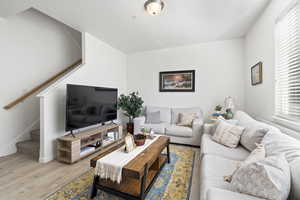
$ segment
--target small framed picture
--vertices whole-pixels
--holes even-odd
[[[135,145],[134,139],[133,135],[129,134],[125,137],[125,152],[129,153],[130,152],[134,150],[136,146]]]
[[[261,62],[258,63],[251,68],[251,82],[253,86],[256,85],[261,84],[263,81],[263,74],[262,67],[263,63]]]
[[[195,92],[195,70],[188,70],[184,71],[172,71],[160,72],[159,77],[159,91],[162,92]]]

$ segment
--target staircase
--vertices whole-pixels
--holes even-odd
[[[40,130],[38,129],[36,130],[31,131],[30,136],[31,134],[31,140],[27,140],[25,141],[19,142],[16,144],[17,148],[17,152],[20,153],[25,154],[29,156],[35,160],[37,160],[39,159],[40,141]]]

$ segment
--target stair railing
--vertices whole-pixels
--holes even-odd
[[[58,73],[53,76],[41,84],[35,87],[28,92],[23,95],[5,106],[3,108],[7,110],[11,109],[11,108],[20,103],[35,93],[49,84],[54,81],[58,79],[65,74],[71,71],[76,68],[76,67],[82,63],[82,59],[80,59],[65,69]]]

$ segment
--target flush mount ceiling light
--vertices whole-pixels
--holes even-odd
[[[164,2],[161,0],[147,0],[144,5],[144,7],[146,11],[147,12],[151,15],[156,15],[160,14],[164,7]]]

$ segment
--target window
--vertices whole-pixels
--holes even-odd
[[[285,11],[283,15],[281,15],[276,24],[275,36],[276,42],[276,76],[275,74],[276,84],[275,94],[276,102],[275,115],[286,119],[300,122],[300,5],[299,1],[297,1]]]

